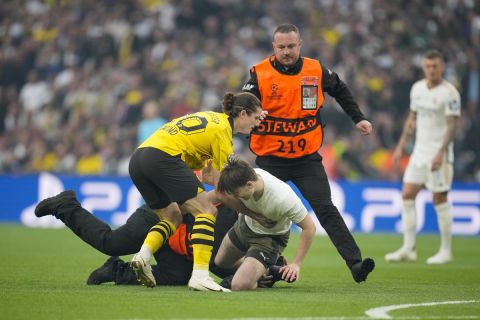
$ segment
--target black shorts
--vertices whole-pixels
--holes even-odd
[[[155,209],[159,209],[167,207],[170,203],[175,202],[182,204],[186,201],[195,197],[199,192],[204,191],[203,185],[192,170],[182,161],[180,156],[172,156],[158,149],[148,147],[137,149],[131,157],[129,165],[129,173],[133,182],[150,208]]]

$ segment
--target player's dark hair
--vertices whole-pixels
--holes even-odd
[[[259,109],[261,109],[261,102],[256,96],[251,93],[247,92],[241,92],[235,94],[231,92],[227,92],[224,96],[222,102],[222,109],[224,113],[234,118],[238,117],[241,111],[245,110],[247,113],[249,115],[255,112]]]
[[[277,33],[287,33],[294,32],[298,34],[300,34],[299,28],[292,24],[281,24],[277,26],[273,34],[274,35]]]
[[[220,177],[217,186],[217,191],[222,193],[226,193],[233,194],[237,189],[246,185],[248,181],[257,181],[258,179],[257,175],[253,168],[246,162],[234,156],[230,156],[226,164],[220,173]]]
[[[437,58],[443,61],[444,61],[444,59],[443,54],[439,51],[435,49],[431,49],[426,52],[424,56],[425,59],[435,59]]]

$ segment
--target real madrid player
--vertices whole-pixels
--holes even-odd
[[[403,178],[403,202],[402,221],[404,229],[404,239],[403,246],[398,250],[385,256],[386,261],[416,261],[416,247],[415,249],[416,230],[415,198],[424,185],[433,193],[433,200],[439,227],[441,239],[440,249],[437,254],[427,259],[427,264],[443,264],[452,260],[451,235],[452,215],[450,206],[447,200],[447,194],[451,187],[453,176],[453,142],[460,113],[460,95],[456,88],[450,83],[443,79],[444,61],[442,54],[435,50],[430,50],[424,55],[423,64],[424,79],[417,81],[412,87],[410,94],[410,112],[406,120],[402,134],[393,155],[394,164],[398,164],[406,144],[415,132],[415,145]]]

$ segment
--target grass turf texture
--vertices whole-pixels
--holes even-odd
[[[438,247],[439,239],[436,235],[419,236],[417,243],[419,260],[414,263],[389,264],[383,261],[384,254],[398,248],[401,242],[401,236],[380,234],[371,235],[357,234],[355,237],[365,256],[374,257],[377,266],[366,282],[359,284],[354,282],[348,270],[327,237],[316,237],[302,268],[300,281],[293,284],[279,283],[272,289],[260,289],[255,292],[227,293],[193,292],[184,287],[157,287],[151,290],[141,286],[116,286],[112,284],[89,286],[85,284],[89,273],[104,262],[107,257],[91,248],[80,240],[69,230],[31,229],[15,225],[0,225],[0,243],[3,255],[0,261],[0,319],[132,319],[199,318],[206,319],[223,318],[305,318],[336,317],[348,319],[366,318],[365,311],[380,306],[475,299],[475,303],[412,308],[392,311],[388,314],[395,318],[447,318],[480,319],[480,237],[454,237],[454,262],[446,265],[430,266],[425,264],[426,258],[434,254]],[[294,234],[285,256],[292,259],[299,235]]]

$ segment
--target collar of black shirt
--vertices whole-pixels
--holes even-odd
[[[303,57],[300,56],[296,63],[292,66],[285,66],[278,61],[274,56],[272,56],[271,63],[274,68],[279,72],[283,74],[289,75],[293,75],[297,74],[301,71],[303,64]]]

